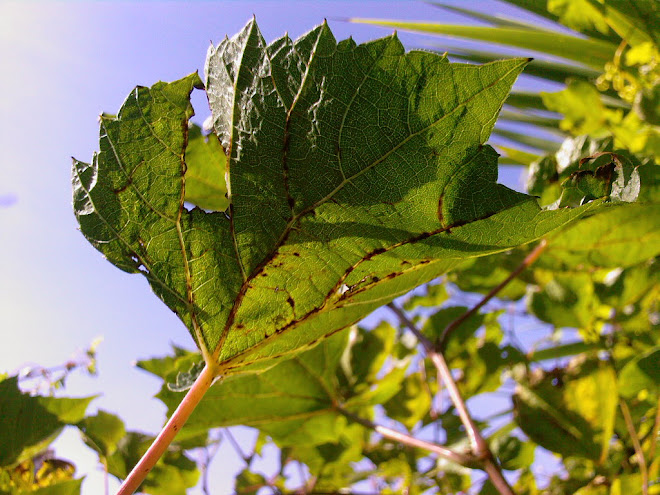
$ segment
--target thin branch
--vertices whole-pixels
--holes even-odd
[[[251,460],[251,456],[246,455],[242,450],[242,449],[231,433],[228,427],[224,429],[224,434],[227,438],[236,452],[249,467],[249,465]]]
[[[474,467],[477,460],[474,456],[459,453],[440,445],[422,440],[401,432],[379,425],[358,416],[339,406],[336,407],[337,412],[354,421],[366,427],[375,431],[384,437],[412,447],[418,448],[432,452],[439,456],[466,467]]]
[[[501,495],[513,495],[514,493],[502,473],[489,447],[469,413],[466,405],[460,394],[459,390],[443,355],[435,350],[434,346],[431,342],[414,324],[401,309],[392,303],[386,305],[397,315],[400,320],[418,339],[424,348],[427,355],[436,367],[440,376],[444,382],[450,397],[465,428],[475,456],[482,461],[483,468],[488,474],[493,484]]]
[[[544,238],[525,258],[519,266],[514,270],[499,284],[495,287],[478,303],[468,311],[453,321],[445,328],[440,337],[436,349],[443,349],[450,334],[466,320],[474,314],[497,294],[507,285],[523,271],[538,259],[543,252],[547,247],[547,242]]]
[[[652,428],[650,444],[649,453],[649,458],[654,460],[656,455],[657,439],[660,432],[660,397],[656,407],[656,414],[653,428]]]
[[[108,470],[107,459],[106,460],[104,456],[102,461],[103,471],[104,493],[104,495],[110,495],[109,486],[109,474]]]
[[[211,433],[209,433],[211,440],[203,450],[204,456],[201,466],[201,476],[202,480],[201,487],[204,495],[210,495],[210,492],[208,476],[211,462],[219,450],[221,438],[222,438],[221,433],[215,437],[211,437]]]
[[[216,370],[206,365],[196,380],[168,421],[147,451],[126,478],[116,495],[132,495],[139,487],[160,458],[165,452],[178,432],[183,426],[197,405],[211,386],[216,375]]]
[[[649,482],[647,466],[643,451],[628,407],[624,400],[620,400],[620,407],[623,414],[627,429],[632,441],[640,469],[642,480],[642,495],[648,495]]]

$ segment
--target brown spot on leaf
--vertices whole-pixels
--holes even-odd
[[[443,225],[443,215],[442,210],[443,202],[443,198],[441,195],[438,201],[437,216],[437,218],[441,225]]]

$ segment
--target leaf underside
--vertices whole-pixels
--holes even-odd
[[[129,273],[143,272],[157,295],[184,321],[207,361],[216,361],[222,374],[271,366],[277,357],[296,352],[353,323],[380,306],[451,269],[466,258],[486,255],[533,241],[577,218],[593,206],[542,212],[535,199],[497,184],[497,153],[485,143],[512,85],[528,59],[512,59],[479,66],[450,63],[438,54],[416,51],[406,53],[395,35],[358,46],[350,39],[337,43],[325,23],[294,41],[285,36],[267,45],[253,20],[237,35],[208,50],[206,86],[216,133],[225,150],[229,207],[225,212],[186,208],[186,148],[191,115],[190,92],[204,86],[196,73],[175,82],[135,88],[115,117],[102,117],[99,150],[91,165],[74,160],[74,207],[84,236],[114,264]]]

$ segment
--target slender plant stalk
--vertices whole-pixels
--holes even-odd
[[[391,303],[387,306],[397,315],[400,320],[418,339],[424,348],[427,355],[437,369],[464,426],[472,446],[473,454],[480,460],[492,483],[501,495],[515,495],[512,489],[504,477],[498,464],[489,447],[469,413],[466,405],[460,394],[459,390],[443,355],[436,351],[433,344],[395,304]]]
[[[657,443],[657,439],[660,432],[660,399],[659,397],[656,407],[656,415],[652,432],[649,451],[649,459],[655,459],[656,453]]]
[[[439,456],[466,467],[474,467],[479,461],[472,456],[459,453],[440,445],[422,440],[401,432],[374,423],[358,416],[339,406],[336,407],[337,412],[354,421],[366,427],[375,431],[385,437],[403,444],[432,452]]]
[[[253,456],[245,454],[236,440],[230,432],[229,428],[224,428],[224,434],[231,444],[233,448],[236,452],[249,467],[250,463]]]
[[[102,459],[103,472],[104,480],[104,495],[110,495],[109,486],[109,476],[108,469],[107,460],[104,455]]]
[[[535,262],[547,247],[547,242],[544,238],[525,258],[518,267],[514,270],[499,284],[495,287],[477,304],[468,311],[450,323],[443,331],[438,342],[437,349],[443,349],[450,334],[466,320],[474,314],[489,301],[525,269]]]
[[[212,384],[217,370],[207,365],[203,370],[155,440],[121,485],[117,495],[132,495],[139,487],[154,466],[167,449],[175,436],[183,426]]]
[[[648,495],[649,483],[648,471],[645,457],[628,407],[622,399],[620,402],[620,406],[626,426],[631,437],[634,448],[640,469],[642,480],[642,495]]]

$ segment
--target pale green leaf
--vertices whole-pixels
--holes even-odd
[[[193,125],[188,129],[188,140],[185,155],[186,170],[185,175],[185,200],[206,210],[223,211],[227,209],[229,203],[226,197],[227,192],[225,178],[226,155],[215,134],[204,136],[199,126]]]
[[[575,135],[582,135],[587,134],[598,137],[606,132],[606,118],[605,107],[601,100],[601,96],[597,89],[589,82],[578,80],[572,80],[566,89],[555,93],[542,92],[541,95],[546,108],[564,115],[560,128]]]
[[[605,363],[597,361],[586,361],[572,366],[565,370],[556,370],[546,373],[539,370],[529,383],[518,384],[514,398],[514,415],[517,423],[528,436],[542,447],[567,457],[572,456],[584,457],[601,462],[605,459],[610,445],[618,402],[616,379],[613,368]]]
[[[410,430],[427,415],[431,405],[431,398],[423,381],[422,376],[418,373],[414,373],[405,377],[402,383],[399,392],[389,400],[383,404],[389,418],[399,421]]]
[[[406,311],[412,311],[420,307],[439,307],[443,302],[449,298],[445,285],[441,283],[437,284],[430,283],[425,286],[425,292],[421,294],[414,294],[405,301],[403,306]]]
[[[590,0],[548,0],[547,8],[549,12],[558,16],[560,22],[564,25],[578,31],[594,29],[604,34],[608,34],[609,30],[609,26],[600,10],[594,6]]]

